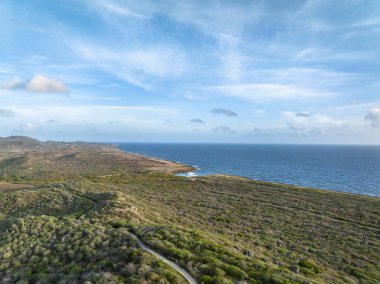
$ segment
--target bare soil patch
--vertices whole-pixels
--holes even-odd
[[[24,184],[17,184],[5,182],[0,182],[0,192],[9,191],[13,191],[25,189],[30,189],[34,187],[35,186]]]

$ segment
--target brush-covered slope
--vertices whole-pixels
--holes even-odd
[[[114,175],[126,172],[135,172],[154,171],[172,173],[194,170],[191,167],[168,161],[152,158],[145,157],[120,151],[112,145],[78,142],[71,143],[61,142],[40,142],[30,138],[15,136],[17,137],[0,138],[0,179],[12,181],[30,181],[30,182],[63,180],[69,178],[79,178],[83,176],[104,175]]]
[[[380,200],[375,198],[261,182],[225,176],[216,176],[192,178],[175,177],[169,173],[189,169],[174,163],[122,153],[111,146],[80,143],[74,144],[49,142],[36,148],[16,145],[0,149],[0,177],[5,183],[31,183],[34,188],[0,191],[0,279],[5,283],[185,283],[183,278],[173,269],[138,247],[130,232],[136,234],[145,244],[180,265],[201,283],[376,283],[380,277],[380,240]]]

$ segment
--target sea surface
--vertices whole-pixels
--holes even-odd
[[[380,196],[380,146],[303,145],[226,144],[145,143],[144,143],[117,143],[116,145],[122,150],[148,156],[160,158],[194,166],[198,169],[195,173],[184,173],[183,175],[231,174],[266,181],[283,183],[306,187],[310,187],[375,196]]]

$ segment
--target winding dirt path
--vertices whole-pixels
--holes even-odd
[[[167,264],[173,268],[179,273],[191,284],[197,284],[196,280],[188,273],[183,269],[173,262],[166,258],[160,254],[151,249],[142,243],[137,237],[137,236],[131,233],[129,234],[135,239],[137,243],[141,248],[155,256],[160,259]]]

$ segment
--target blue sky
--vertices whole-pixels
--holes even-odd
[[[54,0],[0,0],[0,136],[26,135],[45,140],[200,142],[380,144],[380,1],[372,0],[328,1],[324,0],[296,1],[204,1]]]

